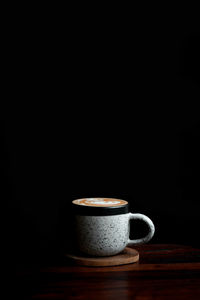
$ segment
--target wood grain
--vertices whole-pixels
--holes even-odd
[[[77,255],[70,254],[66,254],[66,257],[72,260],[75,264],[85,266],[99,266],[103,267],[108,266],[115,266],[133,263],[137,262],[139,259],[139,253],[137,250],[127,247],[126,247],[124,251],[118,255],[106,257],[89,257]]]
[[[87,267],[74,265],[63,258],[56,263],[43,266],[34,266],[31,270],[30,266],[18,273],[19,281],[20,285],[21,299],[88,299],[86,300],[111,299],[119,300],[134,299],[140,300],[149,299],[156,299],[160,300],[171,299],[181,300],[196,299],[200,299],[200,249],[195,249],[189,246],[175,245],[146,245],[136,247],[140,254],[140,261],[133,264],[119,266],[103,267]]]

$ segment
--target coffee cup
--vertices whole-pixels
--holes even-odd
[[[113,198],[103,198],[85,198],[73,200],[72,205],[74,215],[75,227],[75,231],[78,250],[85,254],[92,256],[110,256],[115,255],[123,251],[126,246],[137,245],[146,243],[153,237],[155,230],[154,225],[150,218],[142,214],[129,212],[129,206],[127,201]],[[129,238],[130,232],[130,220],[140,220],[145,222],[148,227],[148,234],[144,237],[132,240]]]

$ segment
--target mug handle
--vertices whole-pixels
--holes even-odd
[[[146,216],[142,214],[138,213],[132,214],[134,213],[129,213],[129,223],[131,219],[137,220],[141,220],[145,222],[148,226],[149,231],[147,235],[145,237],[138,239],[136,239],[132,240],[128,239],[128,245],[135,245],[147,243],[153,236],[155,231],[155,227],[151,219]]]

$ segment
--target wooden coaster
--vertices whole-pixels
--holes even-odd
[[[124,250],[124,251],[117,255],[106,257],[90,257],[70,254],[66,254],[66,258],[67,257],[74,261],[75,264],[85,266],[115,266],[133,263],[137,262],[139,259],[139,254],[137,250],[127,247]]]

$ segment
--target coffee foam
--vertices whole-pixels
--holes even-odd
[[[124,200],[111,198],[86,198],[82,199],[78,199],[73,201],[72,203],[75,204],[85,206],[105,207],[114,207],[128,204],[128,202]]]

